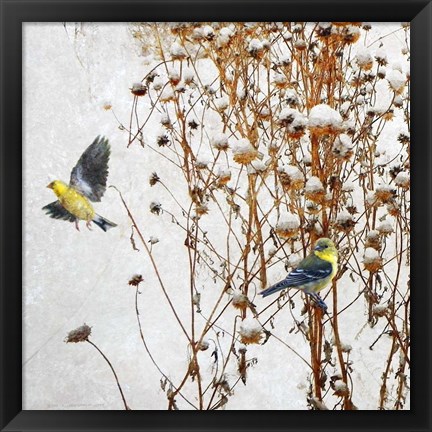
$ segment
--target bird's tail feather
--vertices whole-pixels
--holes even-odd
[[[106,232],[109,229],[117,226],[118,225],[114,223],[97,214],[96,215],[93,220],[94,223],[99,226],[102,230]]]
[[[287,284],[285,280],[283,280],[281,281],[259,293],[263,297],[265,297],[283,289],[288,288]]]

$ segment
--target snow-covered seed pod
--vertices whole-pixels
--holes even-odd
[[[254,319],[246,319],[241,323],[239,332],[241,343],[246,345],[251,344],[259,344],[263,336],[263,330],[261,325]]]
[[[372,248],[376,250],[376,251],[380,251],[382,246],[381,241],[381,239],[378,231],[376,230],[373,230],[369,231],[366,237],[365,246],[367,248]]]
[[[353,154],[353,144],[351,138],[345,134],[340,134],[335,140],[333,146],[332,151],[335,157],[344,160],[348,161]]]
[[[132,84],[131,93],[135,95],[136,96],[144,96],[147,92],[147,86],[140,82]]]
[[[232,299],[232,306],[237,309],[242,310],[244,310],[248,308],[249,302],[248,297],[242,293],[237,292],[233,294]]]
[[[410,187],[410,177],[408,173],[402,171],[400,172],[399,172],[394,180],[396,185],[404,190],[408,190]]]
[[[240,139],[237,143],[233,148],[233,158],[237,163],[246,165],[246,164],[250,163],[258,157],[258,150],[246,139]]]
[[[371,272],[371,273],[375,273],[379,271],[382,267],[383,262],[381,257],[378,252],[378,251],[372,248],[366,248],[364,254],[363,262],[365,269]]]
[[[372,55],[371,55],[369,50],[365,48],[361,49],[359,49],[355,57],[356,62],[359,67],[363,70],[369,70],[372,68],[373,64],[373,60]]]
[[[323,185],[318,177],[312,176],[314,177],[309,178],[305,186],[305,194],[306,198],[313,202],[320,204],[325,200],[326,194]]]
[[[384,220],[376,226],[376,230],[378,231],[381,236],[386,236],[395,231],[391,222],[387,220]]]
[[[308,127],[310,131],[316,135],[320,136],[325,135],[334,135],[342,133],[344,129],[344,126],[342,118],[338,111],[335,110],[328,105],[324,104],[319,104],[312,108],[309,114]]]
[[[289,213],[285,213],[287,214],[281,215],[275,227],[275,231],[278,236],[285,239],[296,237],[298,234],[300,226],[300,223],[298,219],[295,215]]]
[[[386,204],[387,203],[394,198],[395,194],[395,191],[391,185],[385,184],[381,184],[376,187],[374,195],[378,203],[382,203]]]
[[[304,135],[305,131],[308,121],[306,116],[295,109],[286,107],[279,112],[278,121],[279,125],[286,128],[286,134],[288,138],[296,139],[300,138]]]
[[[348,233],[352,231],[356,223],[354,220],[353,216],[347,212],[348,211],[342,210],[338,215],[335,222],[334,227],[337,231],[342,231],[340,232]]]
[[[284,165],[279,167],[278,168],[278,176],[281,183],[285,191],[286,190],[299,190],[303,188],[305,183],[303,174],[301,172],[297,167],[290,165]]]
[[[217,186],[220,187],[221,187],[227,184],[231,179],[231,171],[228,169],[220,169],[217,175]]]

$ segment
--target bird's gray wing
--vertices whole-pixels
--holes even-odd
[[[110,153],[110,148],[107,138],[98,136],[90,146],[84,151],[76,165],[71,172],[70,185],[76,189],[92,201],[100,201],[106,189],[106,185],[108,173],[108,164]]]
[[[321,259],[312,254],[302,261],[299,266],[288,274],[284,281],[288,286],[293,287],[297,287],[317,279],[322,279],[329,276],[332,272],[333,269],[331,263],[327,261]]]
[[[279,282],[260,292],[260,294],[264,297],[287,288],[291,288],[300,287],[315,280],[324,278],[328,276],[332,273],[332,264],[319,258],[312,254],[310,255],[301,262],[298,267],[289,273],[286,278]]]
[[[55,201],[43,207],[42,210],[45,210],[47,215],[48,215],[52,218],[56,219],[60,219],[72,222],[76,221],[76,217],[70,213],[63,207],[59,201]]]

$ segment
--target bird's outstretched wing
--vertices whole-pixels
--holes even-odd
[[[106,189],[106,184],[108,173],[108,164],[110,153],[110,148],[107,138],[98,136],[90,146],[84,151],[76,165],[71,172],[70,185],[87,197],[92,201],[100,201]]]
[[[327,277],[331,274],[333,269],[331,263],[320,259],[312,254],[303,260],[298,267],[289,273],[286,278],[272,286],[259,293],[264,297],[286,288],[297,288],[302,286]]]
[[[48,215],[52,218],[56,219],[60,219],[72,222],[76,221],[76,217],[72,214],[67,211],[61,204],[59,201],[55,201],[43,207],[42,210],[45,210],[47,215]]]

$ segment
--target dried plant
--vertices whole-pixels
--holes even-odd
[[[185,242],[179,247],[188,257],[189,280],[182,282],[182,292],[168,289],[146,238],[151,234],[148,228],[137,223],[137,213],[150,214],[141,208],[131,208],[120,194],[133,229],[131,239],[134,250],[139,246],[148,270],[158,277],[162,300],[167,302],[188,346],[189,358],[181,380],[174,382],[167,371],[162,371],[154,354],[148,350],[139,312],[147,306],[136,297],[135,309],[142,341],[162,380],[168,409],[219,409],[228,405],[239,382],[246,386],[261,351],[268,349],[267,340],[274,339],[287,348],[285,362],[292,356],[300,357],[305,367],[302,372],[309,389],[305,399],[310,409],[362,409],[356,406],[355,340],[347,340],[341,329],[341,320],[353,313],[362,327],[360,334],[374,357],[373,347],[391,338],[387,357],[381,359],[381,386],[377,401],[377,409],[403,409],[409,389],[410,309],[409,272],[410,248],[409,77],[396,66],[392,68],[378,42],[367,38],[371,25],[364,23],[193,23],[136,23],[131,29],[145,56],[151,57],[155,66],[145,72],[141,83],[131,85],[132,106],[129,121],[122,123],[128,147],[141,145],[143,157],[161,161],[176,173],[176,191],[183,187],[182,196],[172,190],[171,173],[152,165],[147,167],[152,189],[168,192],[169,205],[154,201],[149,210],[164,224],[174,223]],[[321,236],[332,237],[340,251],[339,270],[330,290],[324,292],[331,307],[327,316],[299,292],[289,291],[270,303],[255,298],[257,293],[294,266],[308,253],[312,243]],[[390,128],[395,118],[405,127],[393,140],[390,158],[381,142],[391,139]],[[309,347],[308,359],[294,349],[289,339],[296,333]],[[189,317],[179,314],[176,296],[189,296]],[[409,26],[400,28],[400,38],[406,41],[403,55],[409,60]],[[281,313],[291,318],[293,331],[279,327]],[[137,288],[147,282],[135,278],[129,283]],[[201,366],[212,360],[211,372]],[[260,346],[251,357],[249,346]]]

